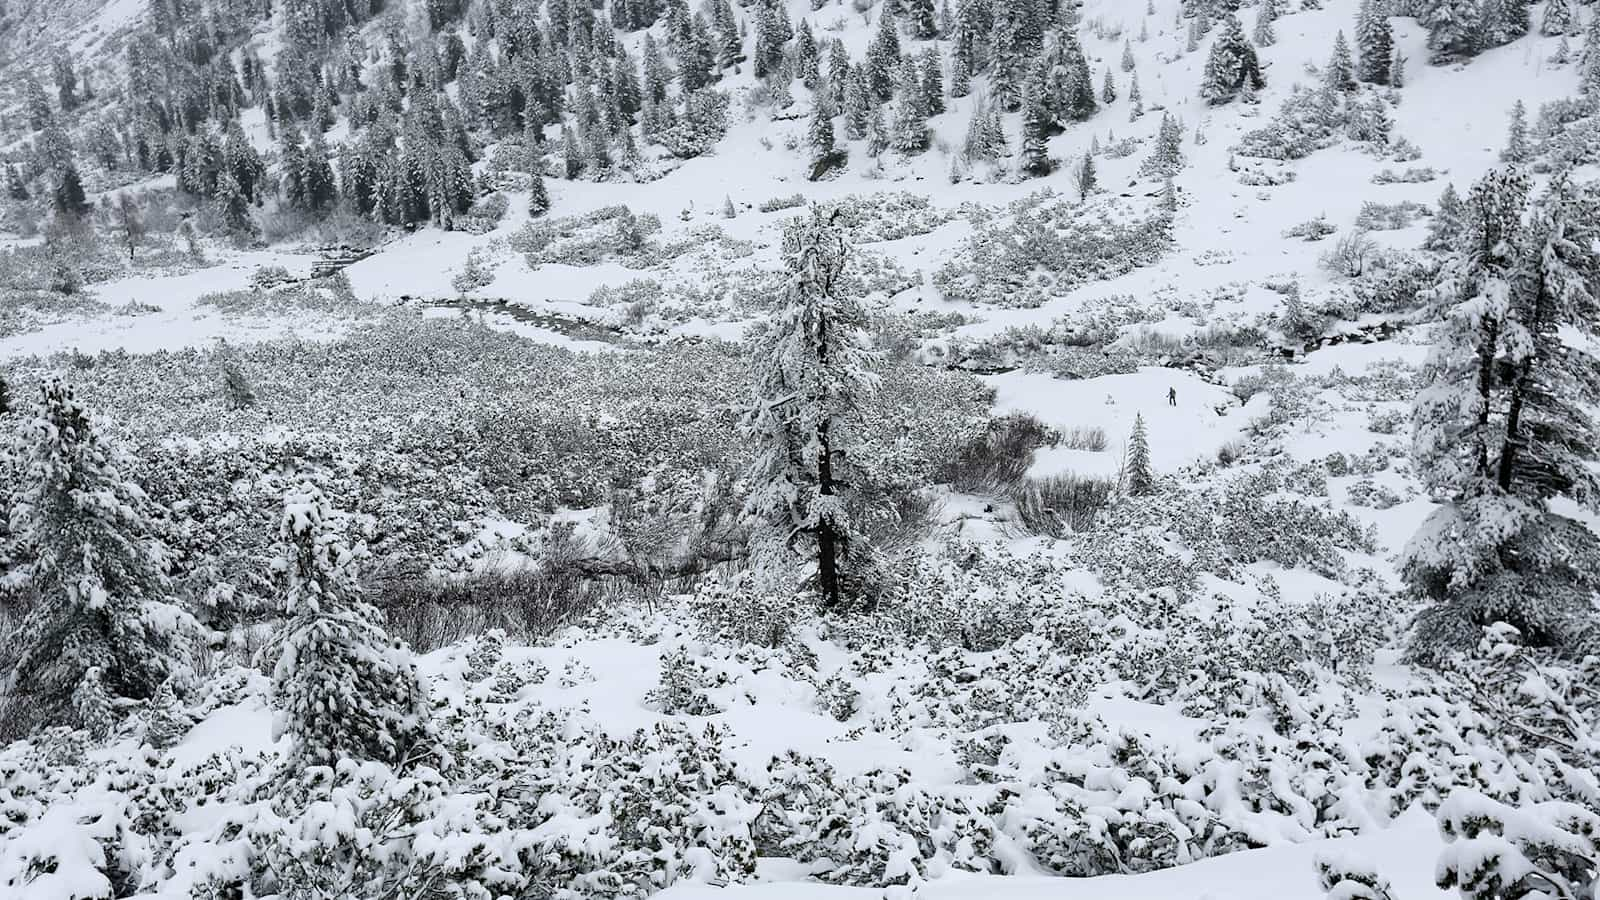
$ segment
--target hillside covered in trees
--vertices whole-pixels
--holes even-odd
[[[847,900],[866,897],[1596,900],[1600,868],[1600,5],[1559,0],[0,0],[0,896],[35,898]]]

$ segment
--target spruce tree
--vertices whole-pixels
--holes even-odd
[[[1261,89],[1265,84],[1255,50],[1245,38],[1241,25],[1236,16],[1230,13],[1224,18],[1222,27],[1212,46],[1202,76],[1200,96],[1213,106],[1230,102],[1246,84],[1252,89]]]
[[[1432,52],[1431,61],[1438,65],[1474,55],[1480,47],[1480,37],[1483,30],[1478,0],[1433,0],[1417,20],[1428,32],[1427,45]]]
[[[73,712],[88,701],[99,710],[105,703],[77,692],[101,690],[110,698],[148,699],[171,677],[186,685],[199,626],[170,602],[165,568],[167,552],[156,533],[152,503],[140,488],[122,475],[119,456],[105,443],[83,406],[63,383],[45,383],[34,416],[25,426],[24,482],[11,515],[10,530],[34,555],[22,572],[38,598],[0,647],[0,668],[10,672],[10,693],[46,722],[87,724]],[[85,679],[92,668],[98,677]]]
[[[838,162],[838,152],[836,148],[833,118],[825,103],[819,98],[815,103],[807,134],[807,140],[810,151],[811,177],[813,181]]]
[[[1036,83],[1031,80],[1025,95],[1023,111],[1021,157],[1018,167],[1023,174],[1033,177],[1048,175],[1055,167],[1048,151],[1048,140],[1051,118]]]
[[[1131,44],[1125,41],[1120,63],[1121,69],[1125,72],[1132,72],[1136,64],[1131,48]]]
[[[908,26],[914,37],[923,40],[930,40],[938,36],[938,31],[934,7],[932,0],[906,0],[904,5],[908,20]]]
[[[1151,464],[1146,425],[1141,414],[1136,414],[1135,424],[1129,441],[1123,466],[1123,487],[1130,496],[1140,496],[1152,493],[1154,486],[1154,477]]]
[[[1182,138],[1182,126],[1170,112],[1164,112],[1153,153],[1142,162],[1140,170],[1141,177],[1161,176],[1168,177],[1180,171],[1185,161],[1181,148]]]
[[[1271,46],[1277,42],[1273,25],[1275,18],[1275,5],[1267,2],[1258,6],[1252,36],[1252,41],[1257,47],[1262,48]]]
[[[1395,51],[1392,32],[1385,3],[1381,0],[1362,0],[1356,30],[1356,39],[1359,53],[1358,74],[1361,81],[1374,84],[1390,84],[1390,69]]]
[[[1489,173],[1464,204],[1466,224],[1459,250],[1437,295],[1448,315],[1424,374],[1429,383],[1417,399],[1415,451],[1431,488],[1444,502],[1423,525],[1405,550],[1403,574],[1413,589],[1434,603],[1418,617],[1414,649],[1420,658],[1474,645],[1481,628],[1499,620],[1515,626],[1528,641],[1573,652],[1600,627],[1591,599],[1599,583],[1600,541],[1584,526],[1550,508],[1552,499],[1565,498],[1592,512],[1600,502],[1600,480],[1592,464],[1600,454],[1600,433],[1591,411],[1600,399],[1600,371],[1590,353],[1573,349],[1600,338],[1600,254],[1600,196],[1593,185],[1580,188],[1559,176],[1523,220],[1527,178],[1514,168]]]
[[[1571,35],[1577,32],[1577,17],[1570,0],[1547,0],[1540,28],[1540,34],[1551,37]]]
[[[1429,221],[1429,233],[1423,244],[1424,249],[1440,251],[1448,251],[1456,246],[1460,236],[1463,220],[1463,209],[1461,201],[1453,184],[1446,184],[1436,204],[1434,214]]]
[[[289,734],[293,743],[284,761],[285,771],[295,773],[310,765],[334,765],[342,760],[373,761],[399,766],[429,751],[429,697],[409,653],[392,641],[380,625],[380,613],[362,599],[353,573],[360,549],[349,546],[340,530],[341,521],[318,488],[303,483],[286,494],[280,530],[283,607],[290,617],[276,643],[282,650],[273,672],[274,736]]]
[[[1129,92],[1129,103],[1130,107],[1129,120],[1134,122],[1143,116],[1144,110],[1137,72],[1132,74]]]
[[[1525,164],[1531,160],[1532,154],[1528,141],[1526,110],[1523,102],[1519,99],[1515,103],[1510,114],[1507,141],[1499,156],[1502,162],[1517,164]]]
[[[1104,104],[1109,105],[1116,101],[1117,95],[1111,72],[1108,68],[1104,74],[1101,99]]]
[[[1324,70],[1324,86],[1329,90],[1347,93],[1356,91],[1359,86],[1356,79],[1349,45],[1342,30],[1337,32],[1330,58]]]
[[[833,211],[816,207],[787,226],[782,251],[791,278],[784,306],[772,323],[755,338],[753,358],[754,390],[743,424],[757,451],[747,479],[753,488],[745,509],[759,522],[755,543],[760,572],[767,581],[781,585],[789,580],[795,553],[815,561],[815,587],[824,608],[839,608],[860,592],[872,553],[847,512],[852,493],[862,486],[857,434],[861,404],[876,387],[875,356],[865,337],[866,315],[858,303],[841,292],[848,243]]]
[[[531,173],[530,188],[529,213],[531,217],[537,218],[547,214],[551,206],[551,200],[542,173],[536,170]]]
[[[1074,186],[1078,193],[1080,202],[1086,200],[1088,196],[1094,193],[1098,187],[1097,174],[1092,154],[1086,154],[1082,158],[1073,173]]]
[[[927,47],[922,51],[920,70],[920,87],[924,112],[929,116],[940,115],[946,111],[941,63],[938,52],[934,47]]]

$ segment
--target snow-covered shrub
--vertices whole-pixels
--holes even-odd
[[[1297,237],[1309,241],[1318,241],[1336,232],[1338,228],[1327,221],[1324,215],[1318,216],[1292,227],[1284,232],[1284,238]]]
[[[1386,486],[1378,484],[1370,479],[1363,479],[1350,486],[1346,494],[1347,502],[1354,506],[1370,508],[1381,510],[1388,509],[1403,502],[1404,498]]]
[[[1024,526],[1033,533],[1058,537],[1070,532],[1082,532],[1091,530],[1100,511],[1110,503],[1117,489],[1116,483],[1108,478],[1080,477],[1070,473],[1042,478],[1028,478],[1012,487],[1008,495],[1016,505],[1019,518]]]
[[[1441,832],[1448,842],[1439,859],[1437,882],[1441,888],[1457,888],[1464,900],[1531,900],[1541,898],[1581,900],[1592,896],[1595,885],[1600,883],[1600,815],[1582,805],[1556,801],[1512,806],[1471,791],[1456,791],[1440,806],[1437,815]]]
[[[1435,180],[1438,176],[1438,171],[1431,167],[1409,167],[1398,173],[1388,167],[1371,177],[1371,182],[1377,185],[1423,183]]]
[[[296,280],[284,266],[263,266],[256,269],[251,275],[249,283],[252,289],[260,291],[270,290],[281,285],[294,283]]]
[[[1007,306],[1034,307],[1082,283],[1113,278],[1156,261],[1170,244],[1170,220],[1160,211],[1142,211],[1123,206],[1083,205],[1054,199],[1050,192],[1040,192],[1013,203],[1005,220],[975,225],[976,232],[933,276],[933,284],[948,298]]]
[[[807,201],[804,194],[797,193],[787,196],[770,198],[758,204],[758,211],[766,213],[775,212],[804,206]]]
[[[1340,238],[1335,245],[1320,257],[1319,264],[1333,274],[1347,278],[1359,278],[1379,265],[1384,253],[1376,241],[1360,231],[1354,231]]]
[[[487,254],[480,248],[475,248],[469,252],[460,272],[452,277],[452,285],[456,291],[464,294],[492,283],[495,276]]]
[[[659,686],[649,694],[649,700],[662,712],[669,715],[705,716],[720,712],[720,708],[706,695],[706,689],[717,685],[721,677],[689,654],[687,647],[680,646],[661,655]]]
[[[1315,858],[1314,865],[1320,888],[1326,892],[1327,900],[1395,900],[1388,881],[1380,876],[1374,868],[1358,860],[1324,853]]]
[[[1419,217],[1427,214],[1426,207],[1413,201],[1401,201],[1393,203],[1381,203],[1366,200],[1358,214],[1354,227],[1359,231],[1399,230],[1408,227]]]
[[[960,446],[956,453],[937,473],[938,480],[964,492],[1000,492],[1020,483],[1033,461],[1033,454],[1038,449],[1057,445],[1062,437],[1059,432],[1027,413],[1010,413],[991,420],[982,431]]]
[[[1383,150],[1389,141],[1392,125],[1386,106],[1379,92],[1371,89],[1348,93],[1327,88],[1307,89],[1296,85],[1267,125],[1246,133],[1232,149],[1239,156],[1283,160],[1299,159],[1347,139],[1375,150]]]

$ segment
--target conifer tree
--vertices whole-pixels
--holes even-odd
[[[1472,56],[1478,51],[1483,30],[1478,0],[1434,0],[1424,10],[1417,22],[1429,31],[1427,45],[1432,52],[1431,61],[1437,64],[1447,63],[1460,58]]]
[[[1181,150],[1182,134],[1182,126],[1170,112],[1163,112],[1162,122],[1159,129],[1155,147],[1150,157],[1146,158],[1141,165],[1140,172],[1141,177],[1162,176],[1171,176],[1180,171],[1185,161]]]
[[[1342,30],[1336,33],[1334,46],[1324,72],[1324,84],[1329,90],[1348,93],[1357,90],[1359,85],[1356,79],[1349,45]]]
[[[1104,104],[1109,105],[1116,101],[1117,95],[1111,71],[1107,69],[1104,74],[1101,99]]]
[[[1564,36],[1576,33],[1577,17],[1569,0],[1547,0],[1539,32],[1545,36]]]
[[[930,40],[938,36],[938,31],[934,7],[932,0],[906,0],[905,6],[910,30],[914,37],[921,40]]]
[[[853,69],[845,89],[845,128],[847,139],[859,140],[867,137],[873,112],[877,105],[872,99],[867,77],[862,69]]]
[[[1126,492],[1132,496],[1142,496],[1152,492],[1154,485],[1154,477],[1151,465],[1146,425],[1141,414],[1136,414],[1135,424],[1129,441],[1123,466],[1123,481]]]
[[[1374,84],[1388,84],[1390,80],[1390,69],[1395,51],[1392,32],[1385,4],[1379,0],[1362,0],[1356,30],[1356,39],[1359,51],[1358,74],[1361,81]]]
[[[1020,169],[1023,174],[1034,177],[1048,175],[1054,168],[1054,162],[1049,156],[1047,143],[1049,134],[1050,117],[1036,84],[1031,79],[1024,99]]]
[[[219,347],[219,368],[221,377],[222,395],[225,407],[231,411],[241,410],[254,406],[256,398],[253,388],[239,366],[237,360],[225,344]]]
[[[895,106],[891,143],[896,151],[905,155],[914,155],[925,151],[929,144],[928,130],[920,92],[913,83],[910,88],[901,92]]]
[[[1083,156],[1073,173],[1074,186],[1078,193],[1080,202],[1086,200],[1088,196],[1094,193],[1098,187],[1097,174],[1092,153]]]
[[[940,115],[946,111],[943,90],[943,81],[941,63],[938,52],[934,47],[928,47],[922,50],[920,72],[920,88],[922,95],[922,102],[926,115],[931,116]]]
[[[104,442],[83,406],[64,385],[57,381],[44,385],[36,413],[26,425],[25,481],[11,514],[10,532],[33,551],[33,560],[23,572],[38,598],[0,647],[0,668],[10,671],[10,693],[32,705],[44,722],[89,724],[73,711],[87,701],[103,713],[107,703],[82,693],[101,690],[110,698],[148,699],[171,677],[186,683],[198,625],[169,601],[165,564],[167,554],[153,526],[153,505],[138,486],[123,476],[117,454]]]
[[[1465,226],[1460,247],[1435,298],[1446,310],[1445,324],[1424,373],[1429,383],[1416,401],[1414,451],[1432,490],[1445,501],[1422,526],[1405,551],[1403,573],[1413,589],[1434,602],[1418,619],[1414,648],[1419,657],[1474,644],[1481,628],[1498,620],[1513,625],[1531,642],[1574,651],[1599,623],[1590,598],[1600,581],[1595,572],[1600,543],[1584,526],[1551,509],[1550,500],[1561,496],[1591,511],[1600,503],[1600,481],[1592,464],[1600,453],[1600,433],[1591,411],[1600,396],[1600,369],[1589,352],[1572,349],[1600,337],[1600,254],[1600,196],[1593,185],[1580,188],[1560,176],[1523,219],[1528,179],[1514,168],[1485,175],[1464,204]]]
[[[850,496],[860,485],[857,431],[862,401],[876,388],[875,357],[865,337],[866,315],[857,302],[841,293],[848,244],[832,210],[816,207],[787,226],[782,248],[791,279],[783,309],[755,340],[753,357],[754,391],[743,425],[757,449],[748,480],[753,487],[746,509],[760,524],[755,542],[763,576],[780,584],[788,580],[796,553],[815,561],[816,589],[824,608],[838,609],[859,592],[872,552],[848,514]]]
[[[893,96],[895,69],[900,60],[901,52],[895,19],[891,7],[886,3],[880,6],[877,25],[872,41],[868,48],[864,63],[872,98],[878,103],[888,102]]]
[[[831,168],[836,158],[835,134],[831,112],[820,98],[815,103],[807,134],[813,180],[827,168]]]
[[[309,765],[333,765],[342,760],[375,761],[398,766],[429,750],[429,699],[409,652],[394,644],[379,623],[381,614],[362,599],[353,572],[360,551],[349,546],[340,531],[341,520],[318,489],[304,483],[286,494],[280,530],[284,609],[290,617],[277,643],[282,649],[273,673],[274,736],[289,734],[293,741],[285,762],[285,771],[296,772]]]
[[[1123,72],[1132,72],[1136,64],[1131,48],[1131,44],[1125,40],[1124,46],[1121,58],[1120,65]]]
[[[1404,67],[1406,59],[1397,47],[1389,71],[1389,85],[1395,88],[1404,87],[1405,83]]]
[[[530,217],[537,218],[547,214],[551,206],[551,200],[542,173],[536,169],[531,174],[529,208]]]
[[[1500,154],[1501,161],[1516,164],[1525,164],[1531,160],[1532,154],[1528,141],[1526,110],[1522,100],[1518,99],[1515,103],[1510,114],[1507,142]]]
[[[1135,121],[1142,117],[1144,110],[1137,72],[1133,72],[1129,90],[1129,100],[1130,108],[1129,121]]]
[[[1461,201],[1453,184],[1446,184],[1436,204],[1435,211],[1429,222],[1429,234],[1422,245],[1425,249],[1442,251],[1455,248],[1461,233],[1463,210]]]
[[[1211,48],[1203,73],[1200,94],[1211,106],[1230,102],[1246,84],[1253,89],[1261,89],[1265,84],[1255,50],[1245,38],[1241,25],[1236,16],[1231,13],[1224,17],[1223,25]]]
[[[1259,48],[1269,47],[1276,43],[1276,38],[1273,26],[1276,6],[1272,3],[1263,3],[1258,6],[1252,35],[1252,42]]]
[[[869,156],[878,157],[892,145],[893,139],[892,134],[884,113],[884,108],[882,104],[877,104],[871,109],[866,138],[867,142],[867,152]]]

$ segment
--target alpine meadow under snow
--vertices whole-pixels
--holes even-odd
[[[1596,900],[1600,897],[1600,2],[1544,0],[0,0],[0,898],[26,900],[907,900]]]

